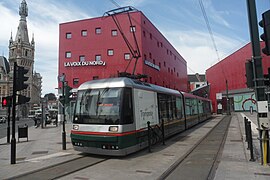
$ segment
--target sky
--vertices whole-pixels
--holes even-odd
[[[28,7],[28,13],[27,22],[29,37],[30,41],[34,35],[35,42],[35,59],[34,70],[42,75],[42,95],[49,93],[57,93],[58,79],[57,81],[58,69],[59,24],[61,23],[102,16],[107,11],[118,8],[118,6],[131,6],[143,12],[148,19],[154,24],[184,58],[187,62],[188,73],[193,74],[197,73],[204,74],[206,70],[218,62],[250,42],[246,0],[200,0],[203,4],[213,36],[215,47],[208,29],[198,0],[26,0]],[[13,39],[15,38],[20,18],[19,13],[19,7],[22,0],[0,0],[0,20],[1,24],[0,33],[0,55],[5,56],[8,60],[8,45],[11,34],[13,34]],[[259,22],[261,19],[261,14],[270,8],[270,0],[256,0],[257,16]],[[259,32],[262,33],[262,28],[259,28]]]

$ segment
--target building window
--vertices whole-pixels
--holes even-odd
[[[161,69],[161,63],[159,61],[159,66]]]
[[[99,79],[99,76],[93,76],[93,80]]]
[[[136,32],[136,27],[134,26],[130,26],[130,32]]]
[[[164,60],[164,67],[166,67],[166,62]]]
[[[174,67],[174,71],[175,73],[175,69]]]
[[[161,47],[163,47],[163,43],[162,42],[160,43]]]
[[[161,46],[160,45],[160,44],[157,40],[157,47]]]
[[[155,59],[153,59],[153,64],[155,64]]]
[[[170,50],[170,55],[172,55],[172,52]]]
[[[69,51],[65,53],[65,57],[67,58],[71,58],[71,52]]]
[[[81,32],[81,36],[85,37],[86,35],[87,37],[87,30],[82,30]]]
[[[170,68],[168,66],[168,71],[170,74]]]
[[[177,77],[179,77],[179,73],[177,71]]]
[[[85,61],[85,57],[86,56],[83,55],[79,56],[79,60],[80,62],[84,62]]]
[[[176,60],[176,56],[174,54],[174,60]]]
[[[144,30],[143,32],[143,36],[146,37],[146,34]]]
[[[152,34],[150,32],[150,38],[152,41]]]
[[[67,33],[66,34],[66,39],[71,39],[72,38],[72,34],[69,32]]]
[[[101,55],[96,55],[95,57],[95,61],[101,61]]]
[[[78,85],[79,83],[79,78],[74,78],[73,81],[73,85]]]
[[[117,30],[112,30],[111,33],[112,36],[117,36],[118,34]]]
[[[153,54],[149,53],[149,58],[152,59],[152,55]]]
[[[125,53],[124,56],[125,61],[126,60],[130,60],[131,59],[130,54],[131,53]]]
[[[150,83],[152,83],[152,77],[149,77]]]
[[[144,60],[148,59],[147,58],[146,54],[144,54]]]
[[[199,88],[201,86],[198,84],[196,84],[196,88]]]
[[[113,49],[109,49],[107,52],[108,56],[113,56],[114,54],[114,53]]]
[[[96,28],[95,31],[96,34],[101,34],[101,28],[99,27],[100,28]]]
[[[169,54],[169,50],[167,48],[167,56]]]

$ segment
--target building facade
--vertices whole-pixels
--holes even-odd
[[[252,109],[256,110],[256,100],[254,90],[247,88],[246,83],[246,77],[245,62],[252,57],[251,43],[246,44],[246,45],[227,57],[208,69],[206,71],[206,78],[210,86],[210,98],[212,102],[214,112],[220,110],[227,111],[227,88],[228,90],[228,109],[236,111],[246,111]],[[266,56],[262,52],[261,57],[262,55],[263,73],[268,75],[268,69],[270,66],[270,56]],[[264,46],[263,42],[261,42],[262,49]],[[227,80],[227,85],[225,84]]]
[[[200,74],[196,73],[197,74],[189,74],[188,77],[188,92],[190,92],[203,86],[207,84],[205,77],[205,75],[204,74]]]
[[[144,74],[148,76],[145,80],[150,83],[182,91],[187,91],[187,67],[184,59],[160,32],[149,20],[142,12],[136,10],[131,12],[118,13],[115,15],[108,15],[101,17],[70,22],[60,24],[59,55],[59,76],[65,74],[68,85],[73,88],[77,88],[81,83],[95,79],[117,77],[120,72],[126,72],[132,74]],[[142,55],[138,59],[137,64],[131,52]],[[134,51],[130,51],[126,43],[128,42]],[[114,20],[116,20],[122,31],[119,30]],[[59,89],[62,84],[59,81]],[[123,39],[122,32],[125,36]]]

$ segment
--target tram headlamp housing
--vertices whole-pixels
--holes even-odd
[[[118,126],[110,126],[109,129],[110,132],[118,132]]]
[[[73,125],[73,130],[79,130],[79,125]]]

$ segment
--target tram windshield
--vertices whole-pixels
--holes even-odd
[[[124,98],[123,95],[128,93],[123,93],[125,89],[123,88],[103,88],[101,89],[90,89],[82,91],[78,91],[76,106],[75,110],[74,123],[91,124],[119,124],[126,123],[121,121],[121,108],[123,99],[132,99],[130,98]],[[131,109],[131,102],[129,102],[130,106]]]

